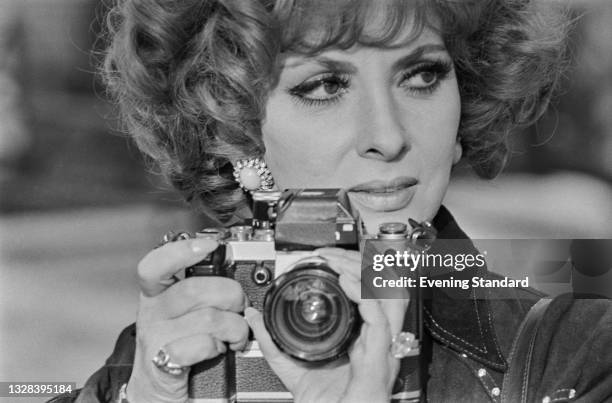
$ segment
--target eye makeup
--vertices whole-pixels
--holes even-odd
[[[442,60],[428,60],[419,63],[414,66],[410,67],[401,73],[401,79],[399,86],[403,88],[410,93],[427,95],[433,93],[439,86],[443,80],[447,78],[454,68],[450,61]]]
[[[320,74],[297,85],[288,89],[288,93],[297,101],[308,106],[317,106],[331,103],[339,101],[342,96],[347,92],[350,85],[350,75],[345,73],[335,72],[332,71]]]
[[[305,80],[297,85],[286,88],[286,92],[291,96],[292,100],[301,105],[313,107],[319,107],[327,105],[332,105],[340,101],[343,96],[351,91],[351,81],[355,75],[359,74],[358,70],[354,68],[350,70],[335,70],[325,71]],[[421,56],[420,58],[409,63],[404,62],[395,66],[402,68],[396,73],[397,87],[404,89],[408,95],[425,96],[434,93],[444,79],[448,78],[453,69],[452,61],[440,58]]]

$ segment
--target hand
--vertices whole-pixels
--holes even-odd
[[[358,252],[334,248],[318,249],[319,254],[327,260],[331,268],[339,273],[339,283],[349,298],[358,303],[360,313],[364,322],[359,336],[349,352],[349,359],[339,360],[323,367],[315,368],[308,368],[280,351],[273,342],[264,325],[262,315],[254,309],[247,308],[245,315],[268,363],[277,375],[293,395],[296,403],[325,402],[386,402],[390,400],[391,390],[399,369],[399,360],[392,357],[389,351],[392,336],[401,330],[408,300],[361,300],[360,295],[361,258]]]
[[[248,341],[248,325],[241,314],[247,302],[241,286],[235,280],[219,277],[192,277],[175,283],[172,276],[181,270],[202,260],[219,245],[214,241],[199,238],[168,243],[152,251],[142,259],[138,266],[138,275],[141,292],[137,320],[136,348],[134,365],[127,389],[128,400],[132,403],[180,402],[184,403],[187,399],[188,370],[179,375],[165,373],[153,364],[152,359],[162,347],[169,353],[172,362],[186,368],[203,360],[210,359],[225,352],[227,342],[232,350],[242,350]]]

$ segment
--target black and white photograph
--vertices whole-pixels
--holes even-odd
[[[612,0],[0,0],[0,403],[481,403],[612,403]]]

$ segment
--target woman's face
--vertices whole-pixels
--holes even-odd
[[[400,47],[382,48],[356,46],[347,50],[330,49],[312,57],[293,54],[284,55],[278,83],[269,95],[262,130],[266,152],[264,156],[279,189],[326,187],[347,189],[352,206],[357,209],[369,232],[376,232],[380,223],[390,221],[406,222],[409,217],[418,220],[431,219],[438,210],[447,188],[451,168],[462,156],[457,137],[460,114],[460,97],[451,59],[440,36],[426,29],[418,38]],[[406,26],[406,36],[412,27]]]

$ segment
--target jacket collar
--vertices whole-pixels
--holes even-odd
[[[493,326],[491,309],[488,296],[488,288],[472,287],[470,280],[468,289],[456,288],[431,288],[427,289],[429,293],[424,303],[425,307],[424,323],[426,328],[434,339],[460,353],[465,354],[477,361],[491,368],[505,372],[507,368],[506,360],[500,350]],[[433,222],[434,227],[438,230],[438,236],[428,253],[453,254],[470,254],[475,255],[479,253],[473,243],[459,227],[450,212],[442,205]],[[453,269],[436,269],[435,279],[447,279],[451,276],[455,279],[470,279],[475,276],[487,278],[489,273],[486,267],[475,269],[466,269],[460,272]]]

